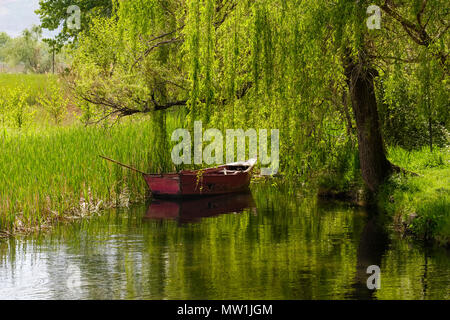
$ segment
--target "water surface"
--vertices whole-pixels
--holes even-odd
[[[342,204],[323,202],[301,192],[268,184],[254,184],[252,194],[190,201],[181,203],[159,201],[126,209],[108,211],[100,216],[73,224],[57,226],[50,234],[0,241],[0,299],[450,299],[450,253],[443,248],[426,248],[407,239],[401,239],[386,227],[388,223],[368,212]],[[369,265],[378,265],[381,270],[381,289],[369,291],[366,282],[369,275],[366,271]]]

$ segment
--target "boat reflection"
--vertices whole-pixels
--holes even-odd
[[[202,218],[211,217],[223,214],[234,213],[241,213],[246,209],[250,209],[256,214],[256,206],[251,193],[237,193],[237,194],[214,196],[190,199],[168,200],[154,199],[151,203],[143,220],[176,220],[180,223],[192,223],[199,222]]]

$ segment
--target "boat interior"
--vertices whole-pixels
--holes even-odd
[[[235,174],[246,172],[253,168],[253,164],[251,163],[247,163],[243,162],[245,163],[236,163],[228,164],[213,168],[204,169],[203,171],[203,175],[207,174],[222,175],[237,175]],[[196,174],[199,172],[195,170],[185,170],[187,171],[182,171],[183,174]]]

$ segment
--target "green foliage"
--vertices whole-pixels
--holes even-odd
[[[446,190],[447,195],[438,198],[432,201],[424,202],[418,205],[416,209],[418,217],[411,223],[411,230],[415,233],[427,239],[437,238],[448,242],[450,234],[446,234],[440,235],[441,229],[444,229],[446,223],[448,227],[450,218],[448,217],[450,210],[450,203],[449,190]],[[446,238],[439,236],[445,236]]]
[[[199,79],[200,67],[200,4],[201,0],[189,0],[187,3],[188,8],[187,27],[184,32],[186,37],[185,48],[187,52],[186,57],[189,67],[190,93],[188,102],[190,110],[190,118],[192,124],[197,119],[199,114],[198,109],[200,89]]]
[[[99,119],[101,115],[98,111],[98,108],[94,105],[86,101],[82,100],[77,100],[77,106],[81,112],[81,115],[77,116],[78,119],[83,125],[88,126],[89,124],[93,124],[95,121]]]
[[[354,124],[347,100],[348,90],[343,66],[347,54],[357,61],[362,57],[370,57],[370,64],[376,66],[379,72],[377,91],[382,127],[388,143],[411,148],[428,144],[431,136],[435,145],[442,146],[447,142],[448,116],[448,91],[444,69],[436,55],[441,48],[419,46],[409,36],[395,38],[396,45],[392,46],[390,30],[404,31],[398,21],[387,16],[382,19],[386,29],[369,31],[366,25],[368,1],[322,1],[308,2],[272,0],[225,2],[208,0],[166,1],[143,0],[138,2],[115,1],[112,18],[98,17],[90,19],[90,28],[79,34],[77,48],[73,51],[74,61],[71,80],[76,88],[76,95],[83,99],[88,98],[107,114],[123,113],[148,112],[174,102],[187,106],[189,113],[183,126],[192,127],[193,121],[202,119],[205,127],[228,128],[279,128],[281,133],[281,154],[290,155],[281,159],[281,169],[288,174],[305,174],[334,159],[330,150],[337,145],[345,131],[353,140],[351,128]],[[414,6],[403,4],[396,9],[407,18],[414,13]],[[431,19],[429,23],[430,32],[440,33],[442,22]],[[413,63],[405,62],[413,58],[398,49],[406,46],[414,56]],[[423,14],[432,15],[437,8],[433,5]],[[385,61],[385,55],[395,58]],[[346,127],[341,126],[344,119]]]
[[[10,38],[7,33],[3,32],[0,32],[0,48],[6,45],[9,40],[10,42]]]
[[[8,106],[9,104],[7,98],[9,94],[5,87],[0,87],[0,123],[2,127],[5,127],[7,119]]]
[[[59,83],[54,79],[47,83],[46,91],[40,94],[38,98],[39,103],[49,115],[53,120],[56,125],[60,124],[64,117],[67,112],[68,99],[64,97],[64,93]]]
[[[26,88],[29,93],[29,97],[28,104],[33,105],[37,103],[37,98],[40,92],[45,91],[46,84],[49,80],[53,79],[53,75],[29,74],[0,74],[0,87],[6,90],[15,88],[21,86]]]
[[[88,26],[93,18],[99,16],[110,16],[112,11],[112,0],[78,0],[75,2],[63,0],[39,0],[39,9],[35,11],[39,15],[41,22],[41,27],[50,30],[56,30],[60,27],[62,21],[62,27],[55,39],[56,49],[60,50],[63,46],[66,43],[77,39],[79,32]],[[68,28],[67,23],[68,13],[67,15],[67,10],[70,5],[77,5],[80,9],[81,13],[81,30]]]
[[[305,5],[298,8],[292,3],[284,2],[282,7],[268,1],[261,1],[254,5],[249,3],[225,4],[219,7],[218,2],[194,0],[186,2],[186,11],[176,2],[169,1],[164,8],[159,2],[149,0],[140,2],[117,2],[117,16],[111,19],[92,19],[90,31],[80,34],[78,48],[74,51],[73,80],[78,97],[93,97],[106,112],[114,111],[114,104],[134,110],[146,112],[154,107],[179,100],[186,101],[190,112],[184,125],[192,124],[193,120],[203,119],[205,126],[223,128],[279,128],[282,136],[282,152],[295,155],[296,159],[283,158],[282,167],[288,172],[301,173],[319,165],[326,159],[327,149],[339,134],[327,135],[328,127],[337,127],[340,121],[335,103],[329,100],[329,86],[336,82],[342,83],[342,74],[330,70],[341,70],[334,56],[325,56],[317,49],[325,44],[319,39],[303,38],[302,34],[310,26],[300,23],[303,11],[312,9]],[[310,146],[320,146],[321,158],[310,153]],[[117,50],[102,50],[106,47]],[[343,86],[336,93],[341,94]]]
[[[402,68],[398,66],[393,67],[390,73],[384,73],[379,79],[378,83],[380,99],[379,113],[386,140],[390,145],[397,145],[409,149],[416,148],[430,144],[430,136],[433,144],[439,147],[445,146],[449,141],[449,119],[448,102],[450,98],[447,78],[436,61],[427,56],[426,52],[421,52],[424,56],[420,63],[406,66]]]
[[[167,136],[168,136],[166,122],[166,114],[163,110],[152,113],[150,121],[152,130],[150,137],[152,148],[155,152],[150,153],[148,159],[148,165],[146,168],[148,172],[159,173],[168,172],[174,167],[171,165],[170,148]]]
[[[338,193],[346,193],[359,191],[359,190],[364,188],[360,173],[359,158],[358,150],[354,147],[354,142],[350,141],[346,141],[345,143],[338,145],[333,148],[332,154],[329,158],[318,178],[318,187],[327,192]]]
[[[447,148],[438,149],[430,153],[426,147],[412,151],[397,147],[389,148],[389,157],[394,160],[398,163],[398,165],[414,172],[416,171],[420,172],[424,169],[431,169],[435,168],[440,169],[446,168],[448,165],[449,150],[447,146]]]
[[[0,116],[0,124],[5,128],[17,128],[24,118],[26,127],[36,127],[45,126],[46,122],[46,114],[42,110],[38,103],[39,96],[45,95],[47,91],[47,85],[50,83],[57,83],[56,79],[52,76],[31,74],[27,75],[19,74],[20,75],[10,74],[0,74],[0,109],[2,113]],[[20,102],[18,106],[17,101]]]
[[[3,102],[1,104],[7,108],[3,107],[8,114],[7,119],[11,125],[16,128],[21,129],[27,127],[30,123],[32,121],[34,112],[31,108],[27,100],[28,100],[29,94],[25,87],[19,87],[11,88],[3,93],[5,94],[2,98]]]
[[[48,72],[51,68],[51,57],[48,46],[40,40],[43,31],[37,26],[33,26],[32,28],[23,30],[22,36],[8,40],[1,49],[0,58],[14,67],[23,63],[25,73],[26,72],[41,73]]]
[[[449,166],[450,160],[448,148],[442,149],[437,149],[431,154],[427,148],[412,152],[399,148],[392,148],[389,153],[391,160],[407,169],[420,174],[418,177],[396,174],[387,182],[377,196],[380,207],[385,208],[388,214],[396,218],[397,223],[406,224],[406,228],[421,238],[434,240],[447,245],[450,241],[450,191],[448,187],[450,183],[450,171]]]
[[[133,201],[142,200],[146,194],[147,188],[141,176],[100,159],[97,155],[102,154],[145,170],[150,156],[156,152],[157,148],[151,141],[152,125],[147,121],[128,121],[105,130],[94,126],[49,127],[39,131],[14,133],[12,130],[0,139],[0,190],[0,229],[23,230],[45,226],[55,220],[71,214],[79,215],[83,213],[85,203],[97,210],[106,207],[123,205]]]
[[[0,32],[0,62],[4,62],[8,59],[6,54],[5,53],[5,48],[11,40],[11,38],[4,32]]]

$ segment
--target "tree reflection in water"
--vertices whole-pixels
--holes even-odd
[[[305,190],[264,183],[252,185],[252,195],[242,195],[176,202],[154,202],[148,206],[136,206],[129,209],[112,210],[98,217],[71,225],[59,226],[49,234],[21,239],[13,239],[0,243],[0,298],[107,299],[412,299],[448,299],[450,290],[450,258],[447,251],[440,249],[429,249],[426,255],[423,247],[407,240],[397,238],[379,219],[363,210],[334,202],[320,202]],[[378,265],[381,269],[381,290],[370,291],[366,286],[368,265]],[[79,272],[79,278],[73,278],[74,283],[81,283],[80,290],[70,291],[66,285],[70,275],[66,272],[70,266]]]

